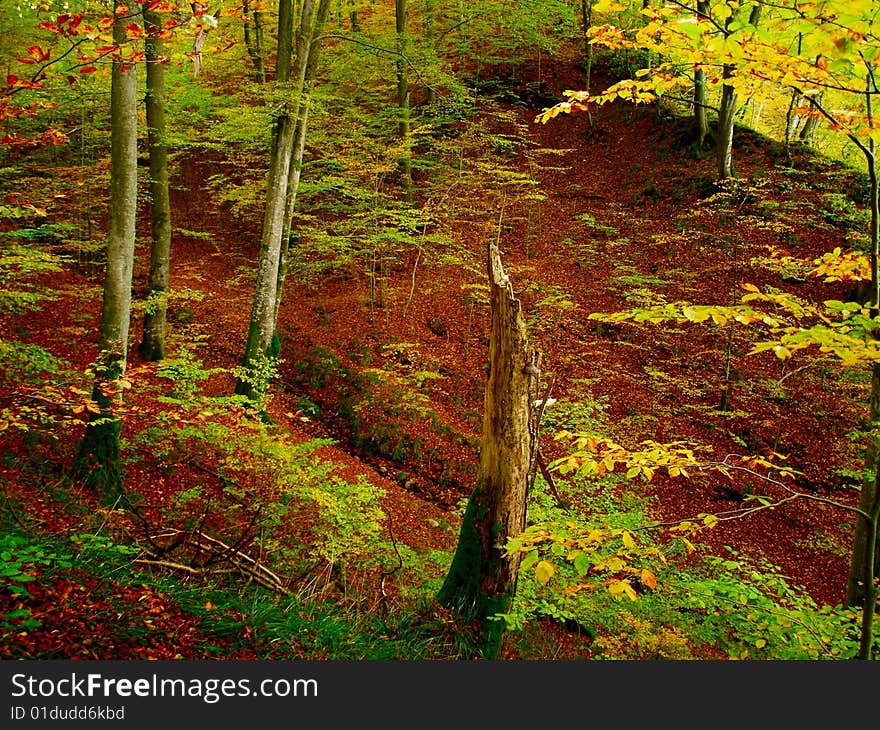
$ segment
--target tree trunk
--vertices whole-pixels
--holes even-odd
[[[723,180],[734,175],[732,152],[736,110],[738,96],[732,85],[724,84],[722,88],[721,102],[719,112],[716,146],[716,170],[718,179]],[[724,78],[728,78],[733,71],[729,66],[724,68]]]
[[[279,0],[278,11],[277,44],[276,69],[276,81],[285,82],[290,79],[293,47],[293,0]]]
[[[864,512],[874,516],[874,524],[860,517],[856,526],[847,584],[846,606],[865,605],[867,596],[873,594],[873,580],[880,577],[880,562],[877,547],[877,530],[876,517],[880,495],[878,488],[878,477],[880,473],[880,437],[872,433],[866,452],[864,477],[861,489],[859,508]],[[864,151],[866,156],[870,187],[871,231],[871,269],[872,275],[870,312],[875,319],[880,313],[880,242],[880,190],[874,145],[872,140]],[[872,375],[869,410],[871,427],[875,429],[880,421],[880,364],[874,364]],[[868,95],[868,116],[871,117],[870,95]]]
[[[265,83],[266,79],[266,75],[262,57],[262,20],[260,11],[251,11],[249,0],[243,0],[243,16],[251,22],[244,22],[244,35],[245,45],[254,68],[256,80],[261,83]]]
[[[812,147],[814,143],[815,132],[819,124],[819,118],[814,114],[810,114],[806,119],[800,131],[799,137],[801,141],[808,146]],[[817,102],[821,105],[823,95],[820,91],[813,100],[809,95],[805,99],[813,110]]]
[[[81,478],[98,490],[105,501],[114,502],[121,493],[122,481],[119,453],[120,420],[112,408],[122,395],[119,383],[125,372],[129,331],[137,197],[137,78],[135,65],[114,60],[112,67],[110,102],[111,124],[111,171],[106,274],[104,280],[99,349],[93,396],[101,411],[90,419],[73,471],[74,476]],[[115,43],[124,44],[126,35],[124,14],[114,14],[115,22],[113,32]]]
[[[298,191],[300,183],[308,128],[312,82],[319,62],[321,41],[317,38],[326,22],[330,6],[329,0],[322,0],[314,16],[305,17],[297,35],[297,51],[294,69],[294,79],[300,90],[297,106],[297,121],[294,136],[294,144],[291,156],[284,224],[284,232],[277,279],[274,321],[277,329],[277,319],[289,264],[289,250],[291,241],[296,237],[293,231],[293,218]]]
[[[435,39],[436,14],[433,0],[425,0],[424,6],[425,22],[425,42],[426,48],[430,49],[432,56],[436,54]],[[436,101],[436,91],[433,86],[428,86],[427,91],[426,104],[433,105]]]
[[[694,94],[693,98],[694,112],[694,131],[699,147],[702,148],[709,133],[709,127],[707,109],[707,73],[701,68],[696,68],[694,75]],[[709,17],[709,5],[708,0],[698,0],[696,7],[698,18]]]
[[[395,15],[398,58],[396,62],[398,117],[398,135],[403,142],[404,150],[400,160],[400,168],[405,202],[412,204],[413,198],[412,168],[410,144],[410,95],[406,60],[407,46],[407,0],[395,0]]]
[[[149,3],[144,3],[143,8],[144,24],[147,38],[145,42],[146,74],[146,113],[149,160],[151,215],[151,257],[148,287],[149,295],[147,311],[144,318],[143,335],[139,350],[142,358],[148,361],[157,361],[163,359],[166,353],[165,338],[171,243],[171,224],[164,102],[165,94],[165,79],[163,57],[164,45],[159,32],[162,22],[160,14],[148,10]]]
[[[267,198],[257,265],[257,275],[243,363],[249,377],[239,377],[234,392],[252,399],[258,396],[253,377],[259,369],[263,359],[277,353],[277,346],[272,348],[275,331],[275,321],[277,284],[281,253],[290,165],[295,129],[295,119],[289,109],[284,109],[277,119],[273,135],[267,186]]]
[[[588,33],[592,26],[592,8],[593,0],[582,0],[581,5],[582,27],[584,42],[584,89],[588,94],[590,91],[593,60],[593,49],[592,45],[589,41]]]
[[[304,0],[296,42],[296,57],[293,65],[291,99],[278,117],[273,138],[267,187],[267,199],[257,267],[257,276],[243,364],[248,375],[237,380],[235,392],[255,400],[260,394],[255,391],[254,376],[263,358],[276,358],[281,348],[275,330],[285,269],[296,186],[290,186],[293,178],[298,184],[308,116],[302,112],[307,106],[307,86],[316,64],[317,56],[312,56],[318,46],[316,38],[329,12],[330,0],[321,0],[316,10],[315,0]]]
[[[511,283],[503,271],[499,249],[494,244],[489,247],[488,264],[492,318],[488,378],[485,393],[483,427],[479,468],[476,486],[469,500],[452,564],[437,598],[439,603],[455,610],[463,622],[477,621],[480,633],[479,641],[482,658],[492,659],[497,656],[503,634],[503,622],[491,619],[495,614],[509,612],[515,595],[520,555],[505,555],[504,547],[508,539],[520,534],[525,528],[527,490],[532,450],[532,433],[530,429],[531,378],[537,374],[519,301],[514,297]]]

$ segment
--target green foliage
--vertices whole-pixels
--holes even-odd
[[[0,534],[0,592],[25,598],[30,596],[27,585],[35,580],[44,568],[71,568],[71,554],[60,551],[51,543],[36,541],[14,533]],[[39,619],[32,617],[29,608],[17,608],[0,615],[0,629],[11,631],[28,631],[39,627],[40,623]]]
[[[271,354],[260,353],[258,357],[252,359],[246,366],[242,365],[231,369],[231,373],[238,379],[250,386],[249,400],[258,413],[265,414],[272,397],[271,384],[277,378],[279,365],[285,362]]]
[[[335,475],[336,465],[315,455],[316,450],[333,442],[320,439],[299,443],[258,421],[244,419],[236,398],[189,401],[190,413],[171,413],[130,440],[131,447],[164,465],[172,465],[179,460],[210,461],[222,488],[220,495],[203,483],[176,495],[174,512],[166,516],[192,528],[207,510],[224,515],[225,529],[233,530],[259,515],[259,547],[267,553],[271,564],[281,569],[317,560],[343,565],[368,557],[379,536],[383,490],[362,479],[352,482]],[[293,542],[286,526],[296,523],[303,545]]]
[[[205,368],[203,362],[195,357],[191,348],[185,347],[179,347],[175,357],[163,359],[156,370],[156,376],[171,381],[171,391],[167,397],[171,402],[185,404],[191,402],[201,388],[201,383],[217,373],[224,372],[224,368]]]
[[[21,314],[28,311],[40,309],[43,303],[57,298],[57,294],[47,287],[32,280],[62,271],[62,260],[57,256],[36,246],[13,243],[0,246],[0,293],[0,314]]]
[[[549,618],[569,629],[579,628],[594,638],[595,658],[624,659],[694,659],[719,649],[734,659],[806,660],[854,658],[859,646],[859,612],[818,604],[803,590],[794,586],[767,560],[751,560],[734,555],[735,560],[706,554],[694,561],[695,546],[681,532],[681,539],[669,542],[645,527],[645,514],[638,509],[623,520],[616,498],[615,484],[604,477],[593,483],[593,497],[579,503],[577,511],[564,513],[548,498],[545,485],[538,479],[529,516],[537,522],[519,538],[509,541],[509,550],[524,550],[517,597],[513,611],[502,616],[510,630],[521,631],[537,617]],[[589,520],[581,520],[575,514],[590,514]],[[601,494],[609,497],[604,503],[595,500]]]
[[[69,374],[66,368],[66,363],[44,348],[34,344],[16,342],[0,339],[0,379],[7,381],[10,387],[15,384],[39,385],[46,377],[57,377]]]
[[[858,652],[859,636],[859,612],[830,606],[818,606],[805,591],[794,586],[766,559],[751,560],[733,553],[733,560],[715,556],[706,556],[703,562],[705,573],[693,575],[687,582],[679,581],[673,603],[680,612],[698,611],[701,628],[694,627],[694,635],[709,641],[735,659],[811,660],[822,659],[853,659]]]
[[[205,293],[188,287],[183,287],[178,289],[169,289],[165,291],[159,291],[155,290],[150,292],[145,300],[132,303],[132,310],[137,310],[142,311],[146,314],[154,314],[163,309],[167,309],[173,305],[181,304],[185,302],[194,302],[201,301],[205,298]]]
[[[820,196],[822,206],[820,212],[825,221],[837,228],[844,231],[855,231],[864,232],[869,230],[870,218],[870,211],[856,206],[846,195],[839,193],[825,193]]]
[[[579,431],[598,432],[604,430],[607,426],[607,419],[608,399],[606,395],[593,400],[576,401],[567,399],[560,399],[545,409],[541,424],[542,430],[554,432],[567,431]]]

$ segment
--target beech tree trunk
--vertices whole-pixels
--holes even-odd
[[[584,40],[584,90],[589,93],[591,86],[591,80],[593,60],[593,48],[590,42],[588,33],[592,26],[592,8],[593,0],[582,0],[581,5],[581,12],[582,28]]]
[[[290,79],[293,47],[293,0],[279,0],[278,9],[277,44],[276,67],[276,81],[285,82]]]
[[[846,606],[873,605],[876,601],[875,579],[880,578],[880,558],[877,541],[877,522],[880,509],[880,490],[877,485],[880,474],[880,437],[872,434],[866,451],[864,475],[860,496],[859,508],[871,518],[867,519],[860,517],[856,526],[847,582]],[[871,222],[870,238],[871,242],[871,285],[870,310],[873,317],[880,317],[880,182],[878,178],[875,144],[870,140],[862,149],[866,157],[869,179]],[[880,364],[873,364],[869,410],[870,422],[875,429],[880,422]],[[872,117],[871,95],[866,94],[868,117]],[[869,91],[877,90],[869,87]]]
[[[290,98],[277,117],[273,136],[267,185],[267,198],[257,265],[257,276],[243,364],[247,375],[238,379],[234,392],[256,400],[255,377],[263,360],[276,358],[280,351],[280,343],[275,331],[284,276],[286,252],[289,244],[290,226],[295,190],[291,190],[291,178],[299,179],[297,171],[301,163],[307,117],[303,111],[310,71],[316,65],[308,60],[318,45],[316,38],[329,12],[330,0],[321,0],[317,7],[315,0],[303,0],[301,21],[297,34],[296,58],[294,62]],[[298,161],[294,156],[295,148],[299,155]]]
[[[254,73],[258,82],[265,83],[266,79],[266,74],[262,56],[262,13],[256,10],[251,11],[249,0],[243,0],[243,15],[251,21],[244,23],[244,37],[245,45],[254,68]]]
[[[717,174],[719,181],[735,175],[732,155],[734,131],[738,100],[738,95],[734,87],[727,81],[732,78],[736,68],[726,65],[723,69],[723,82],[718,124],[718,132],[716,142],[716,152]],[[751,8],[748,23],[754,28],[758,27],[761,17],[762,5],[758,4]],[[725,34],[736,18],[736,12],[725,21]]]
[[[800,131],[799,137],[801,141],[808,146],[812,147],[814,143],[815,133],[819,125],[819,119],[815,114],[811,114],[806,119]],[[820,91],[815,97],[815,101],[809,96],[804,98],[813,109],[817,103],[821,105],[823,95]]]
[[[702,148],[709,133],[709,127],[707,109],[707,74],[701,67],[694,72],[694,94],[693,98],[694,110],[694,131],[699,147]],[[708,0],[698,0],[696,8],[698,17],[708,17],[709,9]]]
[[[151,256],[148,289],[150,297],[144,319],[142,340],[139,349],[142,358],[148,361],[158,361],[166,356],[165,336],[166,328],[167,299],[170,271],[171,223],[164,101],[165,97],[165,79],[163,59],[164,45],[159,33],[162,22],[161,15],[148,9],[150,3],[143,3],[144,26],[147,37],[145,43],[146,73],[146,113],[149,162],[151,212]]]
[[[296,106],[296,126],[294,134],[294,144],[291,156],[281,253],[278,271],[274,320],[277,330],[277,319],[289,265],[290,245],[295,236],[293,229],[293,218],[297,196],[301,178],[311,101],[311,92],[314,75],[318,65],[321,44],[318,38],[329,14],[330,4],[328,0],[322,0],[313,16],[305,18],[297,33],[296,48],[296,58],[293,70],[293,78],[300,91]]]
[[[733,87],[725,83],[722,88],[721,102],[719,112],[716,146],[716,170],[718,179],[722,180],[734,176],[732,153],[736,111],[738,96]],[[724,68],[724,78],[728,78],[732,70],[728,67]]]
[[[277,346],[272,348],[275,325],[277,283],[284,227],[284,217],[291,155],[295,129],[295,120],[286,109],[277,118],[273,135],[267,186],[267,195],[257,267],[257,274],[243,365],[252,375],[256,372],[263,358],[277,355]],[[234,392],[250,397],[254,397],[255,383],[250,378],[239,378]]]
[[[492,244],[488,253],[488,268],[492,317],[488,377],[485,393],[483,427],[479,468],[476,486],[468,502],[452,564],[437,598],[439,603],[455,610],[463,622],[477,621],[480,633],[479,641],[482,658],[492,659],[497,656],[503,635],[503,621],[491,620],[495,614],[509,612],[515,595],[520,555],[505,555],[504,547],[508,539],[521,533],[525,529],[527,492],[533,436],[530,429],[531,379],[537,374],[519,301],[514,297],[512,285],[504,272],[498,247]]]
[[[398,135],[403,142],[404,150],[400,160],[400,167],[404,197],[407,203],[413,203],[412,163],[409,143],[410,137],[410,94],[405,54],[407,53],[407,0],[395,0],[395,15],[398,58],[396,62],[398,117]]]
[[[120,496],[122,485],[119,451],[120,421],[113,408],[121,396],[120,381],[125,374],[129,333],[137,196],[137,78],[135,65],[114,61],[112,67],[110,103],[111,125],[111,166],[107,258],[100,327],[99,353],[92,396],[101,411],[91,417],[72,473],[98,490],[104,500],[112,503]],[[113,32],[115,43],[124,44],[126,35],[124,14],[114,13],[115,21]],[[116,0],[114,10],[120,3]]]

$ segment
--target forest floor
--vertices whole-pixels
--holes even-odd
[[[775,246],[809,259],[846,243],[846,233],[819,217],[825,195],[853,186],[852,172],[795,149],[791,167],[781,147],[743,129],[737,131],[736,173],[758,187],[732,208],[712,207],[714,161],[688,147],[685,122],[618,103],[581,115],[536,124],[538,106],[506,105],[516,118],[509,131],[520,139],[512,153],[535,178],[542,200],[498,210],[497,235],[508,271],[542,355],[543,380],[570,418],[549,416],[543,448],[549,460],[566,452],[552,437],[553,425],[576,424],[577,404],[589,403],[581,418],[608,427],[620,442],[687,440],[713,448],[713,454],[778,452],[799,472],[798,489],[852,504],[858,495],[843,475],[858,459],[847,434],[863,425],[867,378],[841,376],[835,365],[822,361],[799,372],[768,354],[747,356],[756,335],[743,326],[611,325],[588,319],[589,314],[668,302],[733,303],[745,282],[786,288],[811,301],[843,297],[846,286],[784,279],[758,262]],[[424,553],[454,550],[461,505],[472,484],[480,429],[489,314],[472,269],[412,252],[383,269],[371,297],[369,275],[360,268],[335,273],[308,287],[289,280],[280,323],[283,362],[268,413],[298,443],[325,436],[336,440],[317,451],[347,480],[363,478],[383,490],[384,525],[394,544]],[[58,574],[29,583],[29,594],[0,594],[2,612],[23,609],[40,624],[24,629],[7,616],[2,644],[10,657],[166,658],[327,656],[317,647],[291,641],[279,652],[230,616],[225,637],[204,626],[222,624],[210,591],[189,579],[186,594],[150,583],[115,584],[113,561],[104,577]],[[200,347],[199,354],[210,367],[234,368],[242,354],[252,291],[239,273],[256,259],[258,224],[233,220],[204,193],[209,164],[197,163],[180,168],[174,201],[183,228],[212,234],[204,237],[178,235],[173,243],[172,286],[204,293],[173,312],[172,326]],[[743,555],[768,559],[821,605],[842,603],[853,521],[837,508],[799,500],[779,508],[724,521],[699,536],[710,552],[730,546]],[[73,457],[82,430],[74,423],[56,442],[9,436],[0,469],[8,514],[23,528],[69,534],[101,528],[106,534],[130,537],[139,526],[102,508],[88,492],[55,487]],[[39,343],[84,370],[92,360],[100,308],[100,267],[86,266],[58,273],[53,285],[64,294],[58,303],[23,317],[4,316],[2,326],[24,342]],[[651,500],[652,517],[666,521],[742,507],[747,493],[762,486],[715,477],[673,479],[658,474],[651,482],[630,485]],[[126,486],[156,509],[207,477],[211,464],[180,458],[172,470],[144,460],[126,466]],[[361,419],[351,418],[351,384],[361,373],[379,370],[418,384],[416,406],[400,404],[397,386],[362,401]],[[132,352],[131,435],[147,419],[162,380]],[[544,658],[590,656],[587,638],[545,625]],[[544,79],[552,95],[579,85],[578,69],[562,65]],[[475,226],[471,238],[462,213],[462,240],[478,262],[487,246],[486,229]],[[390,595],[381,568],[360,572],[380,605]],[[229,394],[233,378],[226,371],[204,380],[208,392]],[[146,281],[148,255],[140,249],[134,278],[139,291]],[[533,658],[528,649],[511,643],[504,658]],[[433,573],[410,580],[437,581],[447,566],[437,565]],[[335,598],[345,600],[347,587],[335,583]],[[560,477],[559,492],[575,488]],[[726,387],[729,407],[718,409]]]

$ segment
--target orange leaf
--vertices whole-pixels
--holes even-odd
[[[646,570],[642,570],[640,575],[640,579],[643,585],[648,588],[652,590],[656,589],[657,585],[657,580],[655,575],[650,571]]]
[[[45,61],[49,59],[49,53],[42,50],[40,46],[35,45],[28,48],[28,55],[32,58],[37,62]]]

